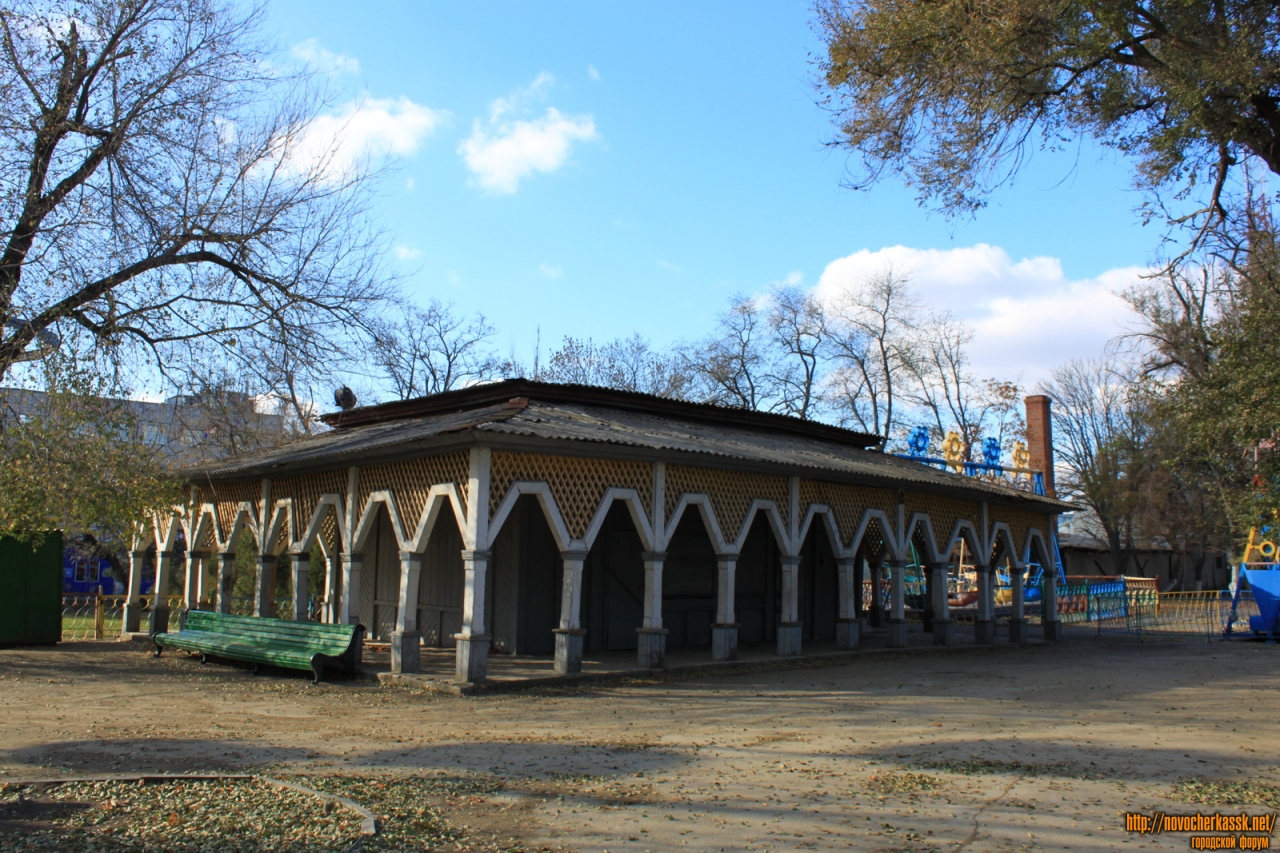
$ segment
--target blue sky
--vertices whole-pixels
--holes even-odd
[[[528,359],[539,327],[545,352],[567,334],[603,340],[638,332],[660,345],[703,334],[733,293],[759,293],[788,276],[825,293],[887,262],[913,276],[925,300],[968,319],[979,330],[973,358],[980,373],[1036,380],[1063,358],[1093,354],[1124,324],[1124,309],[1113,295],[1152,257],[1160,231],[1139,226],[1127,163],[1091,147],[1036,157],[1014,186],[999,191],[977,218],[951,221],[918,207],[911,191],[891,180],[866,193],[841,188],[848,154],[824,146],[835,134],[814,90],[814,58],[821,50],[806,3],[501,3],[347,2],[271,0],[266,28],[294,55],[329,73],[334,115],[351,149],[389,155],[396,170],[384,180],[376,212],[395,246],[391,261],[415,298],[449,300],[465,311],[481,310],[499,330],[498,345]]]

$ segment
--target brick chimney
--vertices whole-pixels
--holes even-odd
[[[1050,412],[1050,398],[1043,395],[1033,395],[1025,398],[1026,422],[1026,433],[1030,468],[1043,472],[1043,479],[1046,496],[1056,497],[1054,478],[1054,459],[1052,441],[1052,430]]]

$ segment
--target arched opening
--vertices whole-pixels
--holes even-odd
[[[586,632],[584,647],[586,652],[638,649],[637,629],[643,624],[644,571],[642,543],[630,514],[622,502],[614,502],[596,539],[589,551],[584,568],[581,623]]]
[[[879,520],[870,520],[857,544],[857,553],[862,561],[863,568],[860,601],[861,613],[867,616],[869,626],[873,628],[883,627],[885,617],[890,608],[890,575],[887,561],[889,557],[882,529]]]
[[[983,556],[975,545],[972,532],[963,528],[950,552],[950,561],[953,584],[951,591],[950,604],[953,620],[959,615],[969,616],[977,611],[979,594],[978,566],[984,564]],[[969,611],[958,615],[957,610]]]
[[[236,535],[232,542],[231,552],[234,556],[232,565],[231,598],[231,612],[236,615],[252,615],[257,572],[257,538],[249,527],[245,525]]]
[[[493,652],[526,655],[549,655],[555,652],[555,637],[552,632],[559,624],[562,575],[561,556],[553,533],[535,496],[523,495],[517,501],[494,540],[488,574],[491,608],[490,626]]]
[[[835,640],[836,620],[838,616],[839,594],[836,555],[825,526],[816,520],[809,528],[802,547],[799,571],[799,618],[802,623],[802,638],[807,641]]]
[[[339,519],[336,507],[330,504],[325,508],[319,531],[312,549],[309,581],[313,597],[318,599],[320,605],[317,611],[317,619],[327,623],[336,622],[341,611],[341,539],[339,533]]]
[[[465,571],[462,558],[463,543],[459,527],[452,511],[440,513],[431,532],[423,555],[419,585],[417,623],[422,639],[422,644],[431,647],[453,647],[453,636],[461,631]]]
[[[717,586],[717,562],[715,550],[700,512],[689,507],[683,514],[667,547],[663,573],[663,625],[668,631],[666,642],[668,648],[709,645],[712,639],[711,625],[715,622]]]
[[[930,550],[926,541],[923,525],[917,525],[908,543],[908,563],[904,570],[904,602],[907,610],[916,612],[923,624],[924,629],[927,633],[932,630],[932,620],[934,616],[932,580],[927,565]]]
[[[781,560],[778,544],[766,516],[762,513],[756,513],[737,562],[735,594],[735,609],[739,625],[739,644],[744,646],[776,642],[779,607]]]
[[[1028,602],[1037,602],[1037,614],[1043,617],[1045,580],[1046,576],[1056,572],[1056,562],[1049,554],[1041,537],[1032,535],[1027,547],[1025,586]],[[1057,587],[1059,592],[1062,585],[1060,581]]]
[[[359,606],[360,623],[368,627],[371,639],[388,642],[395,629],[399,595],[400,566],[398,541],[386,505],[379,502],[373,524],[364,543]]]

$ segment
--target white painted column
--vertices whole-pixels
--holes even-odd
[[[665,552],[646,552],[642,554],[645,582],[643,604],[643,624],[638,630],[638,665],[644,668],[661,668],[665,659],[665,641],[667,632],[663,625],[662,615],[663,599],[663,572],[665,557]]]
[[[232,613],[232,598],[234,582],[234,562],[236,556],[234,552],[218,554],[218,570],[216,610],[220,613],[228,614]]]
[[[170,574],[176,551],[156,551],[156,577],[153,602],[148,630],[151,634],[167,632],[169,628],[170,609],[167,594],[170,581]]]
[[[953,625],[950,617],[947,562],[930,563],[927,568],[930,574],[932,599],[933,619],[932,632],[935,645],[951,646],[954,641]]]
[[[274,617],[274,598],[276,583],[277,556],[273,554],[264,554],[258,553],[256,557],[256,572],[253,616],[258,617]]]
[[[994,624],[994,581],[993,568],[988,565],[979,564],[975,566],[978,588],[978,607],[975,622],[975,642],[979,644],[993,644],[995,637]]]
[[[1009,621],[1010,642],[1019,643],[1025,641],[1025,568],[1017,569],[1010,560],[1010,573],[1012,592],[1012,615]]]
[[[1042,622],[1043,638],[1047,641],[1053,641],[1061,639],[1061,624],[1059,620],[1058,605],[1058,591],[1056,566],[1051,560],[1047,560],[1043,571],[1042,598]]]
[[[417,617],[422,556],[418,553],[401,551],[399,555],[401,568],[396,623],[391,640],[391,672],[396,673],[414,673],[420,671],[420,634],[418,630]]]
[[[738,643],[739,625],[736,621],[735,599],[736,595],[736,566],[738,554],[722,554],[717,557],[717,604],[716,619],[712,626],[712,660],[732,660],[738,657]]]
[[[487,568],[491,559],[491,551],[464,550],[462,554],[464,569],[464,594],[461,632],[453,638],[457,641],[456,678],[461,683],[477,683],[487,678],[487,661],[491,637],[487,634],[486,613]]]
[[[363,559],[363,553],[344,553],[340,555],[341,565],[341,586],[338,602],[338,617],[336,621],[342,624],[358,624],[360,620],[361,590]]]
[[[183,613],[193,609],[198,609],[199,600],[200,575],[202,568],[203,552],[188,550],[185,555],[184,564],[183,593],[183,604],[182,609]]]
[[[854,649],[860,640],[861,622],[857,612],[857,596],[861,596],[860,569],[860,562],[851,557],[844,557],[836,559],[837,575],[837,603],[836,644],[839,649]]]
[[[907,624],[905,620],[905,570],[908,564],[906,560],[895,559],[889,561],[891,575],[890,582],[890,611],[887,619],[888,631],[888,639],[890,647],[905,647],[907,643]]]
[[[292,595],[294,603],[294,613],[293,620],[298,621],[310,621],[309,606],[310,601],[309,587],[310,553],[296,553],[291,555],[292,583]]]
[[[466,514],[463,533],[464,593],[462,630],[455,638],[455,679],[464,684],[481,682],[486,678],[490,638],[486,631],[486,614],[487,570],[491,557],[489,535],[489,510],[492,450],[487,447],[473,447],[469,452],[469,465]]]
[[[141,623],[141,604],[140,600],[142,577],[146,554],[146,550],[132,550],[130,554],[130,562],[123,616],[122,635],[126,635],[139,631]]]
[[[801,651],[802,641],[802,625],[800,621],[798,608],[800,555],[782,555],[781,560],[781,609],[777,631],[777,654],[784,656],[798,655]]]
[[[340,562],[338,558],[331,554],[325,554],[324,605],[322,621],[331,624],[339,622],[338,615],[338,597],[341,586]],[[344,625],[346,620],[341,620]]]
[[[560,674],[570,674],[580,672],[582,663],[584,632],[580,624],[581,602],[584,566],[587,555],[587,551],[563,551],[562,555],[563,569],[559,626],[556,631],[555,671]]]

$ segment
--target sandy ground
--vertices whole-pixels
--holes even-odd
[[[1124,811],[1195,812],[1172,794],[1175,781],[1190,777],[1280,782],[1277,700],[1280,688],[1280,647],[1108,640],[1079,635],[1062,644],[871,655],[851,665],[627,686],[594,686],[512,695],[455,698],[357,681],[311,686],[303,675],[258,676],[176,655],[154,660],[139,644],[66,644],[54,648],[0,650],[0,781],[144,770],[181,772],[250,769],[266,772],[421,771],[495,775],[507,786],[496,796],[455,804],[449,818],[477,833],[517,839],[521,844],[579,851],[708,850],[1045,850],[1188,849],[1188,835],[1139,836],[1124,833]]]

